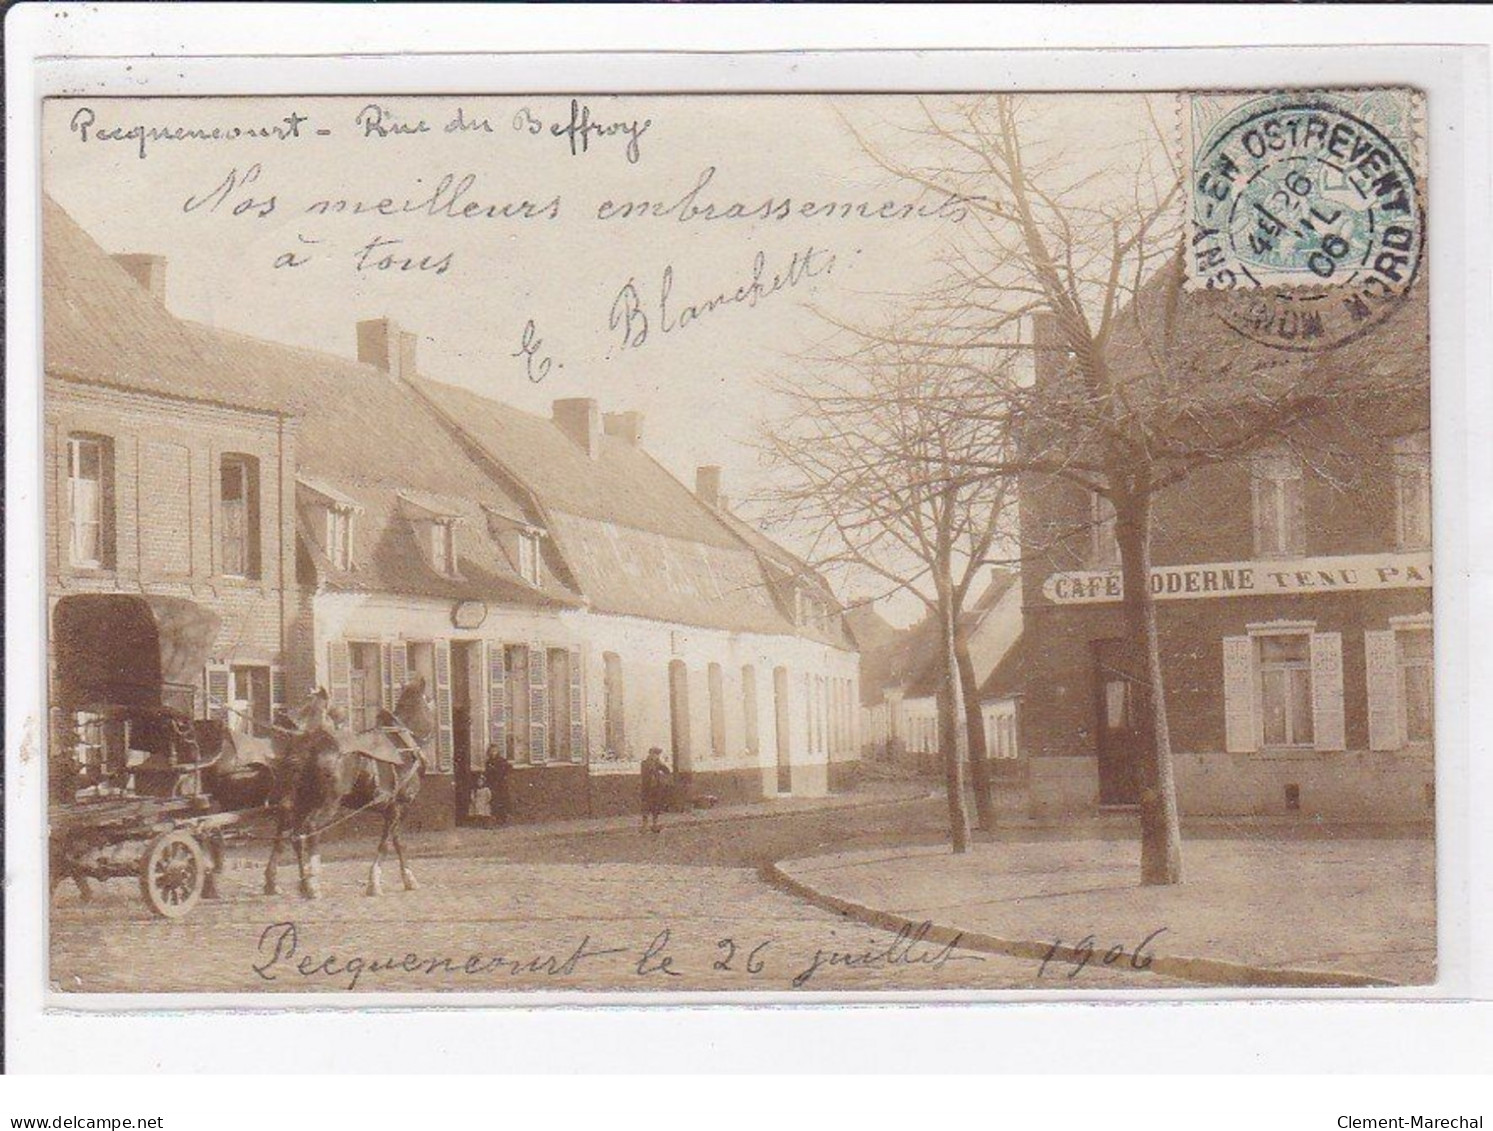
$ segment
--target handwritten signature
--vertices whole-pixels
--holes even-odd
[[[676,279],[674,265],[667,265],[661,274],[656,295],[648,294],[635,278],[631,278],[620,288],[610,307],[609,329],[618,335],[620,349],[636,349],[645,346],[654,330],[665,335],[684,330],[723,308],[736,307],[755,308],[766,299],[832,273],[836,264],[835,252],[811,245],[794,252],[788,262],[777,269],[769,271],[766,253],[758,249],[754,256],[749,278],[738,285],[715,294],[682,302],[674,298]]]

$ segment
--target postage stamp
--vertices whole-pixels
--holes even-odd
[[[1188,257],[1187,284],[1194,288],[1236,293],[1241,299],[1220,304],[1220,315],[1237,331],[1263,344],[1294,351],[1328,350],[1356,337],[1388,316],[1415,283],[1421,264],[1425,223],[1417,128],[1421,99],[1406,88],[1351,91],[1186,96]]]

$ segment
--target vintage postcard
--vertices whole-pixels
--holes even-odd
[[[122,993],[329,993],[974,991],[1427,986],[1437,980],[1426,99],[1393,86],[1132,93],[47,98],[41,110],[49,980],[57,1001]]]

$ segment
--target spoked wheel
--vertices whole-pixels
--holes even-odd
[[[159,835],[151,842],[142,864],[140,879],[142,893],[147,904],[156,915],[170,919],[180,919],[192,910],[201,898],[207,874],[206,859],[194,836],[181,830]]]

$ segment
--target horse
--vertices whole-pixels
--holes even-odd
[[[383,832],[371,867],[366,892],[370,896],[382,895],[381,866],[391,842],[397,855],[405,890],[416,890],[418,885],[405,857],[399,832],[405,812],[418,795],[426,763],[424,750],[435,733],[434,715],[423,677],[418,676],[404,687],[392,712],[380,710],[375,728],[355,734],[339,726],[338,715],[329,708],[327,691],[321,687],[290,717],[291,727],[284,739],[284,754],[277,767],[275,796],[270,800],[278,819],[265,875],[265,894],[278,895],[277,868],[285,837],[292,837],[300,873],[300,895],[311,900],[320,897],[320,835],[346,811],[372,810],[384,816]]]

